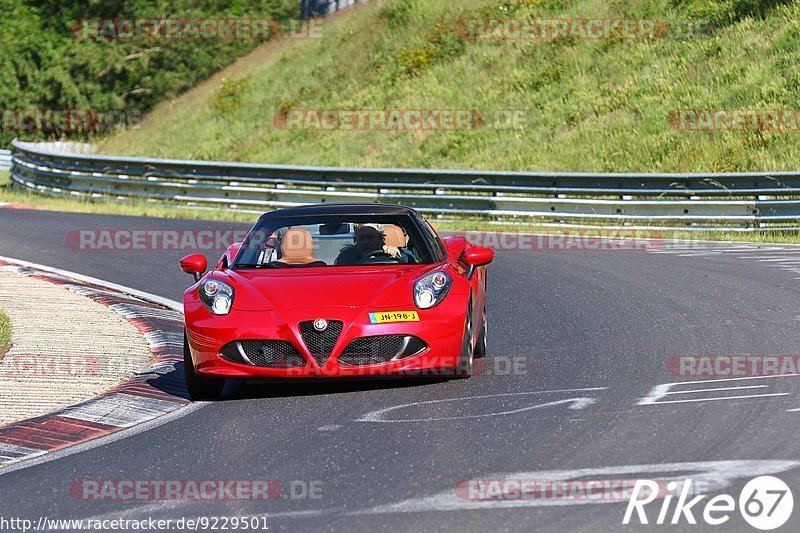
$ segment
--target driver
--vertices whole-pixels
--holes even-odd
[[[383,253],[394,259],[402,260],[402,255],[398,248],[391,246],[385,244],[385,236],[382,225],[378,224],[362,224],[357,226],[355,233],[355,244],[349,244],[342,248],[338,256],[335,261],[334,265],[352,265],[368,258],[376,253]]]

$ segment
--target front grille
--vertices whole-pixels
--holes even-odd
[[[306,321],[299,324],[302,337],[305,344],[317,364],[321,367],[325,365],[333,350],[343,328],[343,321],[328,321],[328,326],[325,331],[321,332],[316,331],[313,327],[313,321]]]
[[[278,368],[289,368],[302,367],[305,363],[304,359],[290,342],[279,340],[265,340],[263,341],[241,341],[241,346],[244,353],[249,360],[256,366]]]
[[[401,352],[405,344],[406,336],[402,335],[385,335],[383,336],[362,337],[354,340],[347,346],[339,357],[339,363],[352,366],[359,366],[384,363],[389,361]]]

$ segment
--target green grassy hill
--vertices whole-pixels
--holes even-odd
[[[234,72],[206,91],[162,105],[144,121],[141,129],[120,133],[102,142],[102,152],[149,156],[296,164],[381,167],[429,167],[568,171],[693,171],[780,170],[800,168],[800,133],[757,128],[724,132],[689,132],[672,129],[667,118],[674,109],[800,109],[800,4],[773,0],[729,0],[718,2],[699,0],[503,0],[388,0],[356,9],[325,24],[324,38],[286,41],[245,72]],[[405,132],[286,131],[274,127],[274,114],[294,109],[434,109],[525,110],[528,125],[520,130]],[[562,38],[550,41],[478,41],[461,39],[455,28],[460,18],[653,18],[667,21],[672,32],[652,40]]]

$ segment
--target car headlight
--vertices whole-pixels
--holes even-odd
[[[434,307],[441,302],[449,291],[452,284],[451,278],[443,272],[435,272],[424,277],[416,282],[414,289],[414,297],[417,307],[421,309],[426,309]]]
[[[227,315],[231,309],[234,296],[233,288],[229,285],[223,282],[214,279],[210,279],[201,284],[199,291],[200,297],[210,312],[216,315]]]

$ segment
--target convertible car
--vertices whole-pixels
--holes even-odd
[[[184,292],[185,326],[184,357],[187,388],[193,399],[214,399],[220,395],[226,378],[254,381],[402,376],[432,376],[466,378],[472,374],[473,358],[485,356],[487,336],[486,291],[486,267],[493,259],[493,249],[473,246],[462,236],[441,238],[425,218],[411,208],[394,205],[364,204],[320,204],[277,210],[262,215],[242,243],[233,243],[209,272],[205,255],[192,254],[180,260],[182,270],[194,276],[196,283]]]

